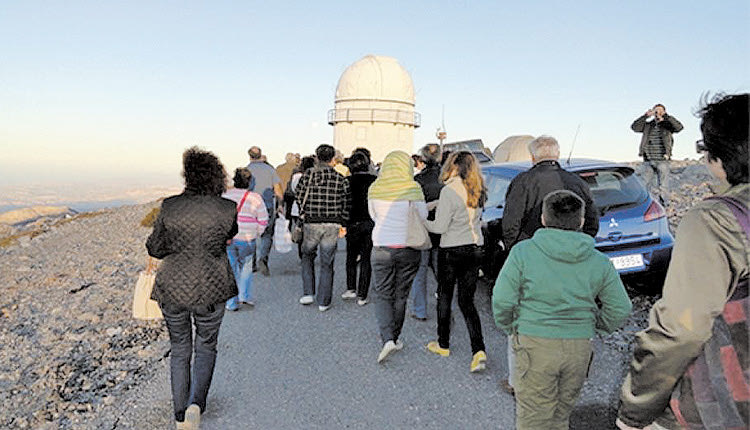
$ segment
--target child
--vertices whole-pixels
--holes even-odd
[[[550,193],[544,198],[541,221],[545,228],[539,229],[532,238],[521,242],[513,247],[498,277],[493,292],[492,304],[495,322],[510,338],[516,359],[513,374],[516,403],[518,429],[567,429],[570,414],[582,388],[592,357],[590,340],[596,331],[611,332],[621,325],[629,314],[632,306],[618,274],[607,257],[594,248],[594,239],[580,231],[584,221],[584,201],[567,189]],[[596,303],[597,298],[602,303],[600,308]]]

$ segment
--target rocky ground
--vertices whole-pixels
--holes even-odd
[[[0,361],[0,428],[85,428],[101,407],[109,405],[148,375],[153,362],[163,359],[169,345],[161,322],[136,322],[130,316],[133,285],[146,261],[144,242],[150,230],[139,225],[140,221],[156,203],[81,215],[49,223],[37,222],[36,234],[22,236],[12,244],[0,249],[0,342],[3,346]]]
[[[6,240],[0,248],[0,342],[3,346],[0,357],[0,428],[55,428],[72,429],[96,427],[95,422],[102,422],[102,414],[112,414],[116,429],[119,401],[151,375],[168,353],[168,339],[162,322],[137,322],[130,318],[132,291],[139,272],[146,264],[145,240],[150,231],[140,225],[141,219],[158,204],[153,203],[40,221],[22,226],[11,226],[3,231],[12,240]],[[687,209],[717,186],[703,166],[694,161],[674,161],[673,165],[672,205],[667,212],[673,228]],[[634,334],[646,324],[648,310],[656,298],[640,296],[633,293],[634,311],[624,328],[603,340],[607,346],[622,352],[623,361],[627,358]]]

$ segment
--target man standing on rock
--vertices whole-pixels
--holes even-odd
[[[282,200],[283,196],[281,184],[281,180],[275,169],[269,164],[265,162],[260,147],[254,146],[247,151],[251,161],[246,167],[251,171],[255,186],[251,189],[262,196],[269,216],[268,224],[261,237],[257,260],[257,269],[265,276],[270,276],[270,272],[268,266],[268,258],[272,245],[276,217],[277,215],[276,204]]]
[[[682,130],[683,126],[677,119],[667,114],[664,105],[656,104],[653,108],[649,109],[632,123],[631,130],[642,134],[638,155],[642,157],[644,161],[640,170],[640,174],[646,183],[650,192],[658,197],[663,206],[669,205],[668,183],[670,171],[670,160],[672,155],[673,139],[672,134]]]

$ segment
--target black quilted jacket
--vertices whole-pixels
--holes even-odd
[[[208,305],[225,301],[238,294],[234,277],[226,255],[226,242],[237,233],[236,210],[236,202],[216,196],[200,195],[187,190],[181,194],[164,199],[153,231],[146,243],[149,255],[163,260],[159,268],[151,298],[160,303],[188,306]]]

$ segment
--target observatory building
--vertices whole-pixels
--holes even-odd
[[[414,129],[420,126],[421,119],[419,113],[415,112],[415,98],[413,82],[408,72],[392,57],[368,55],[349,66],[341,76],[336,91],[334,108],[328,112],[328,123],[334,127],[333,146],[347,157],[356,147],[366,147],[371,151],[373,161],[381,162],[389,152],[399,149],[411,154],[414,142]]]

